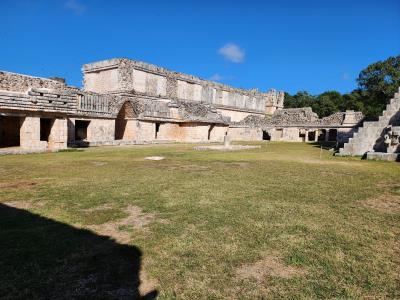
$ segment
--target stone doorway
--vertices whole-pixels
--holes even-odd
[[[75,140],[78,141],[83,141],[87,140],[87,132],[90,121],[76,120],[75,123]]]
[[[123,140],[134,139],[135,134],[132,128],[131,127],[133,126],[128,126],[129,123],[131,123],[130,120],[137,117],[132,105],[130,102],[125,102],[122,106],[119,112],[115,121],[115,140]]]
[[[155,123],[155,139],[159,138],[158,137],[158,134],[160,130],[161,123]]]
[[[49,138],[51,133],[52,125],[53,127],[54,120],[49,118],[40,118],[40,141],[44,141],[49,142]]]
[[[316,132],[314,131],[309,131],[308,134],[308,141],[315,141],[316,136]]]
[[[263,134],[262,139],[265,140],[269,140],[267,141],[271,140],[271,137],[269,133],[265,130],[263,130]]]
[[[301,142],[305,142],[306,140],[306,133],[299,133],[299,137],[301,141]]]
[[[9,116],[0,116],[0,148],[9,147],[16,147],[20,146],[20,131],[23,119],[23,118],[19,117]]]
[[[331,129],[329,130],[328,141],[337,141],[337,129]]]

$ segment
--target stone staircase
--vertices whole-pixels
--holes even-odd
[[[344,147],[339,149],[339,156],[348,156],[363,155],[367,152],[372,152],[377,141],[381,136],[386,127],[390,125],[389,123],[394,116],[399,112],[400,108],[400,87],[398,92],[394,96],[390,101],[390,103],[386,106],[386,110],[384,110],[378,121],[368,122],[364,122],[362,128],[361,126],[358,130],[348,142],[344,144]]]

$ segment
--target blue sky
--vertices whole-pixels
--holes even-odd
[[[182,72],[244,88],[257,88],[262,91],[274,88],[292,93],[303,89],[315,94],[328,90],[348,92],[355,88],[357,74],[370,63],[400,54],[400,0],[351,1],[347,0],[293,1],[233,1],[187,1],[136,1],[54,0],[50,1],[18,0],[0,0],[0,70],[9,71],[44,77],[57,76],[66,78],[69,84],[81,86],[81,64],[116,57],[125,57],[144,61]]]

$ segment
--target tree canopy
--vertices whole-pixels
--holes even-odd
[[[360,72],[357,80],[358,88],[349,93],[343,95],[336,91],[328,91],[316,96],[310,94],[306,91],[300,91],[293,95],[285,93],[285,108],[311,107],[321,118],[336,112],[348,110],[362,111],[369,119],[375,119],[381,114],[389,100],[393,97],[394,93],[397,92],[400,85],[400,55],[395,57],[390,57],[383,61],[379,61],[368,66]]]

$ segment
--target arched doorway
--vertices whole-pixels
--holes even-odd
[[[122,106],[119,112],[115,121],[115,140],[133,140],[135,136],[135,133],[133,121],[137,116],[133,108],[132,104],[128,101],[127,100]]]

